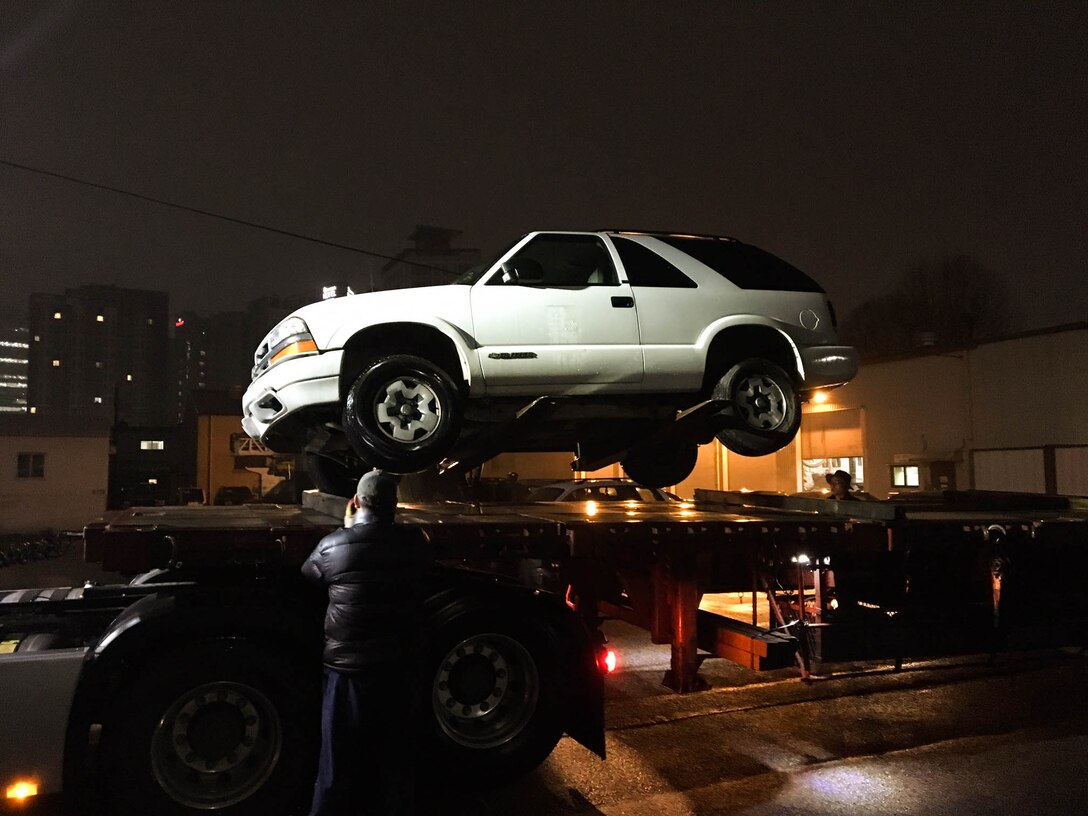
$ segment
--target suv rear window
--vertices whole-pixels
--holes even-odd
[[[654,236],[665,243],[689,255],[715,271],[742,289],[806,292],[824,292],[819,284],[791,265],[771,254],[754,246],[727,239],[693,238],[670,236]]]
[[[636,287],[697,288],[697,284],[689,278],[666,259],[636,241],[613,235],[612,240],[625,270],[629,284]]]

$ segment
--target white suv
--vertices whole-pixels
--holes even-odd
[[[276,452],[305,452],[319,487],[335,489],[368,465],[396,472],[415,472],[440,463],[477,463],[503,450],[578,450],[578,469],[620,461],[633,479],[656,487],[678,483],[693,469],[698,445],[716,436],[729,449],[748,456],[766,455],[791,442],[800,425],[802,401],[815,389],[842,385],[857,373],[856,349],[836,343],[834,310],[820,286],[797,269],[759,248],[725,237],[609,230],[594,232],[532,232],[487,264],[448,285],[374,292],[315,303],[294,312],[275,327],[256,350],[252,384],[243,397],[244,430]],[[678,414],[710,400],[698,422],[676,423]]]

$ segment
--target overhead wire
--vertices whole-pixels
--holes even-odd
[[[323,239],[230,216],[204,209],[181,204],[61,173],[6,160],[0,158],[0,165],[27,172],[57,179],[76,184],[207,217],[329,247],[442,272],[451,275],[459,274],[437,266],[395,256]]]

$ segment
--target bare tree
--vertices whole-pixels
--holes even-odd
[[[1009,313],[1007,285],[1001,277],[971,257],[961,255],[938,261],[923,261],[912,267],[898,278],[889,293],[873,297],[855,309],[845,318],[840,332],[843,340],[857,346],[863,357],[869,358],[903,353],[922,348],[965,348],[1005,330]]]

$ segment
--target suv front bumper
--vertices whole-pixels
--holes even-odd
[[[842,385],[854,378],[858,370],[858,350],[852,346],[812,346],[799,349],[803,368],[803,388],[808,389]]]
[[[285,360],[262,373],[248,388],[242,398],[243,428],[251,438],[264,442],[270,430],[287,417],[299,410],[325,404],[339,403],[339,375],[343,349]]]

